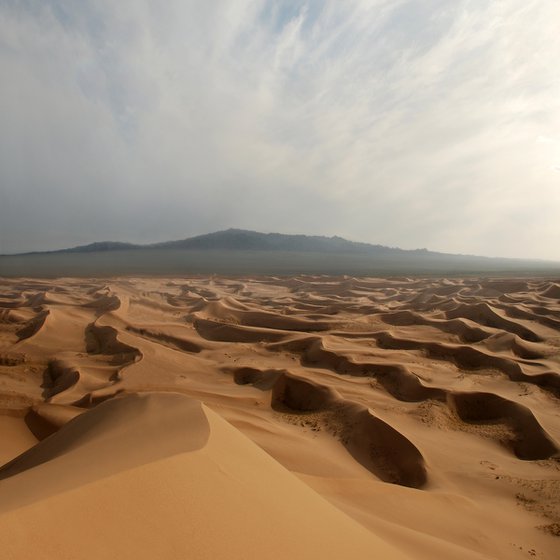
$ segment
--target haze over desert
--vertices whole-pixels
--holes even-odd
[[[558,401],[560,388],[560,282],[547,279],[386,279],[318,276],[229,278],[214,276],[185,278],[41,279],[4,279],[1,286],[0,345],[1,399],[0,540],[5,558],[362,558],[553,559],[558,549],[560,486]]]
[[[559,0],[118,0],[7,0],[0,5],[0,560],[560,560],[560,102]]]

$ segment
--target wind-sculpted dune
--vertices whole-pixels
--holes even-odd
[[[517,457],[528,460],[539,459],[546,459],[558,454],[559,448],[545,432],[531,411],[524,406],[492,393],[473,392],[475,393],[449,393],[449,402],[461,420],[471,423],[502,423],[512,429],[513,436],[511,441],[504,441],[506,445],[511,446]]]
[[[490,559],[557,558],[560,529],[560,285],[559,279],[487,278],[450,279],[328,277],[324,276],[212,278],[138,278],[37,280],[19,279],[0,280],[0,464],[0,537],[3,558],[239,558]]]
[[[286,372],[279,376],[272,388],[272,406],[281,410],[286,409],[300,413],[324,411],[330,412],[323,419],[327,429],[336,434],[354,458],[382,480],[417,488],[424,486],[427,481],[427,475],[422,455],[408,439],[389,425],[373,415],[366,407],[346,401],[333,389],[295,376]]]

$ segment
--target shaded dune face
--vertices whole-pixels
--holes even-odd
[[[473,514],[461,499],[490,512],[488,483],[495,480],[496,494],[530,529],[528,538],[537,541],[547,559],[548,535],[560,521],[559,495],[560,282],[546,279],[387,279],[311,276],[274,278],[202,278],[83,280],[3,280],[0,301],[0,419],[6,418],[36,444],[17,457],[7,449],[0,479],[13,480],[24,473],[53,468],[63,457],[76,458],[75,486],[172,456],[189,451],[179,432],[156,430],[158,422],[191,433],[202,449],[209,436],[199,401],[220,414],[290,471],[322,480],[338,480],[324,496],[366,526],[384,513],[339,489],[342,480],[360,480],[365,489],[378,484],[404,497],[416,491],[428,508],[442,494],[461,498],[454,534],[465,551],[448,557],[469,558],[471,543],[495,542],[482,521],[475,537],[468,536],[474,527],[460,520]],[[149,449],[114,461],[108,456],[122,437]],[[486,558],[509,558],[506,543],[501,546],[481,545],[475,552]],[[98,467],[89,466],[79,458],[82,446],[92,446]],[[441,543],[427,545],[419,557],[444,554]],[[419,524],[410,517],[406,542],[416,542]],[[130,420],[148,415],[155,417],[136,430]],[[444,541],[437,528],[425,534]],[[517,497],[532,492],[525,502]]]
[[[123,396],[108,400],[98,405],[92,413],[70,415],[66,422],[61,423],[60,432],[54,437],[48,437],[0,469],[0,480],[9,478],[65,456],[74,455],[79,465],[72,474],[78,480],[85,476],[97,479],[104,470],[108,474],[179,453],[202,448],[209,437],[209,427],[199,402],[186,400],[182,395],[149,393]],[[125,453],[118,451],[119,442],[129,442],[134,439],[135,444]],[[180,435],[185,425],[189,426],[188,437],[173,437],[173,431]],[[166,437],[160,437],[160,426],[166,426]],[[80,449],[95,448],[90,454],[81,454]],[[47,410],[39,408],[37,413],[47,418]],[[118,461],[111,461],[111,453],[119,453]],[[94,456],[98,461],[96,465],[87,464]]]
[[[491,393],[478,392],[474,393],[449,393],[449,403],[452,408],[463,421],[471,423],[502,423],[513,428],[513,440],[504,442],[507,446],[511,447],[517,457],[525,460],[547,459],[558,454],[559,449],[557,445],[543,429],[531,411],[527,407]]]
[[[333,428],[336,435],[354,458],[382,480],[417,488],[424,486],[428,479],[423,457],[416,447],[405,437],[389,425],[378,418],[367,408],[343,399],[334,389],[299,378],[286,372],[279,375],[272,388],[272,407],[282,410],[283,406],[292,411],[303,413],[307,412],[326,411],[326,426]]]

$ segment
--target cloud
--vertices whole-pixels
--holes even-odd
[[[6,3],[0,9],[0,69],[4,80],[0,93],[0,251],[44,249],[103,239],[152,241],[175,238],[232,226],[274,231],[328,234],[410,248],[420,246],[455,252],[558,258],[560,195],[556,173],[560,86],[553,71],[560,55],[555,26],[560,10],[554,3],[516,0],[498,2],[432,0],[428,2],[379,0],[346,2],[244,1],[203,3],[174,0],[160,5],[140,1],[64,3],[54,1]]]

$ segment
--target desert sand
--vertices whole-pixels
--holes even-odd
[[[0,480],[0,548],[5,559],[253,559],[488,559],[557,558],[560,547],[560,280],[543,279],[452,279],[317,277],[224,278],[0,279]]]

